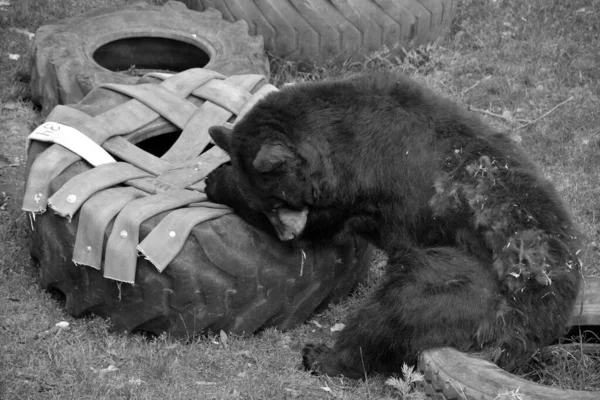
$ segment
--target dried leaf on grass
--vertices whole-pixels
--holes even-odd
[[[97,369],[92,367],[89,368],[95,373],[98,374],[99,378],[104,378],[108,373],[118,371],[118,368],[114,365],[111,364],[106,368]]]
[[[210,386],[218,384],[216,382],[200,381],[195,381],[194,384],[201,386]]]
[[[220,342],[221,346],[225,349],[228,349],[228,343],[227,345],[228,339],[228,337],[226,333],[222,330],[220,332]]]
[[[342,331],[345,327],[345,324],[341,323],[337,323],[330,327],[330,331],[333,332],[338,332]]]
[[[69,329],[69,322],[65,321],[61,321],[56,324],[52,327],[44,331],[38,333],[34,335],[34,340],[42,338],[55,333],[59,333],[60,331]]]
[[[317,321],[315,320],[311,320],[307,322],[311,324],[312,324],[321,329],[322,329],[325,327]]]

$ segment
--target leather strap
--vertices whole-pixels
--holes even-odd
[[[230,77],[223,81],[214,80],[193,91],[193,95],[206,100],[191,117],[176,143],[162,156],[164,160],[175,163],[180,163],[198,156],[205,148],[211,140],[207,129],[214,125],[224,125],[234,114],[238,114],[250,97],[249,92],[257,85],[267,81],[262,75],[244,75]],[[228,90],[225,92],[217,92],[220,90]],[[227,92],[227,96],[222,95]]]
[[[70,107],[56,106],[43,126],[30,136],[31,147],[44,146],[34,140],[53,140],[61,145],[53,145],[38,154],[31,166],[23,206],[25,211],[44,212],[47,204],[59,214],[69,219],[80,210],[79,223],[73,251],[73,262],[100,269],[104,262],[104,277],[118,281],[134,283],[139,251],[162,272],[178,254],[195,226],[233,212],[227,206],[208,202],[204,192],[206,175],[219,165],[229,160],[228,155],[216,146],[201,154],[210,143],[209,126],[228,124],[237,114],[236,122],[257,102],[269,92],[276,90],[262,75],[239,75],[227,77],[210,70],[193,69],[174,75],[148,74],[165,80],[159,84],[143,84],[132,86],[109,84],[102,87],[134,98],[93,116]],[[160,158],[145,152],[122,136],[142,139],[151,133],[165,133],[178,127],[183,130],[176,143]],[[96,167],[70,179],[48,200],[49,184],[67,168],[82,158]],[[144,220],[171,210],[143,241],[139,244],[140,226]],[[107,239],[104,257],[102,247],[109,225],[114,218],[114,225]],[[56,130],[70,132],[66,137],[53,137]],[[114,163],[111,154],[121,161]],[[126,187],[112,187],[121,184]]]
[[[175,190],[137,199],[130,202],[118,214],[107,242],[105,260],[104,277],[128,283],[134,283],[137,260],[137,247],[139,243],[139,231],[141,223],[149,218],[162,212],[185,206],[190,203],[203,201],[207,200],[205,194],[187,190]]]
[[[78,228],[75,241],[73,253],[73,262],[76,264],[82,264],[100,270],[102,263],[103,245],[107,228],[110,222],[125,205],[131,201],[148,195],[147,193],[138,189],[131,187],[118,187],[104,190],[94,194],[89,200],[84,203],[80,210]]]
[[[162,174],[155,178],[153,182],[157,186],[164,184],[169,183],[179,188],[185,188],[205,178],[209,173],[220,165],[230,160],[229,156],[221,149],[215,146],[195,159],[195,163],[191,165],[173,169]]]
[[[58,214],[66,218],[70,221],[73,215],[92,194],[132,179],[151,176],[148,173],[128,163],[119,162],[115,163],[105,164],[87,171],[75,176],[68,181],[48,200],[48,205]]]
[[[133,99],[92,118],[83,112],[64,106],[56,106],[46,120],[61,123],[70,126],[84,133],[98,144],[102,144],[109,138],[126,134],[142,127],[157,119],[160,115],[137,100]],[[30,175],[33,179],[28,177],[22,210],[40,213],[45,212],[49,191],[50,182],[59,175],[70,165],[79,160],[79,156],[60,146],[54,145],[38,155],[31,168]],[[190,69],[170,77],[161,83],[159,85],[183,98],[187,97],[195,89],[212,79],[224,79],[223,75],[213,71],[201,69]]]
[[[159,85],[151,84],[128,85],[118,84],[105,84],[100,86],[129,96],[137,100],[170,121],[182,130],[190,119],[197,109],[194,105],[185,99]]]
[[[191,231],[196,225],[234,212],[230,209],[199,207],[197,208],[185,208],[173,211],[166,216],[136,248],[141,253],[156,267],[159,272],[162,272],[177,255],[183,247]]]

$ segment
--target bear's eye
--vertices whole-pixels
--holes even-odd
[[[284,203],[280,201],[277,201],[273,203],[272,207],[272,211],[276,211],[278,209],[283,207],[284,205]]]
[[[296,202],[291,202],[290,199],[275,195],[271,195],[269,199],[270,207],[272,210],[276,210],[282,208],[293,210],[301,210],[304,206],[301,204],[296,204]]]

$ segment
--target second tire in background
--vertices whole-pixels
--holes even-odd
[[[449,29],[454,15],[455,5],[453,0],[258,0],[254,1],[240,0],[181,0],[191,9],[200,11],[210,8],[215,8],[222,12],[223,18],[230,21],[245,20],[249,25],[249,34],[260,35],[264,38],[265,49],[274,55],[285,59],[310,63],[327,61],[342,62],[346,59],[366,54],[380,49],[384,46],[391,50],[402,48],[408,48],[428,43],[444,35]]]

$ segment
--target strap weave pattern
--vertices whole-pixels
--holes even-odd
[[[91,116],[73,107],[56,106],[45,121],[60,124],[84,134],[118,161],[96,166],[70,179],[50,197],[50,183],[66,169],[89,155],[76,153],[78,146],[70,146],[64,137],[38,155],[31,165],[22,208],[33,216],[46,212],[48,206],[57,214],[70,220],[80,210],[78,228],[73,251],[73,263],[103,270],[104,278],[134,284],[138,254],[144,255],[161,273],[182,248],[193,227],[201,223],[231,213],[231,208],[208,202],[204,190],[204,180],[211,171],[230,158],[216,146],[206,149],[211,140],[208,131],[210,126],[234,123],[265,95],[277,89],[268,83],[262,75],[241,75],[226,77],[216,72],[199,68],[185,71],[175,75],[153,73],[145,76],[161,82],[132,85],[105,84],[93,91],[108,90],[125,95],[130,99],[95,116]],[[173,131],[181,130],[178,140],[159,158],[134,146],[133,141]],[[158,215],[162,217],[161,221],[140,243],[139,232],[142,221]],[[110,222],[115,219],[103,254],[104,240]],[[31,135],[31,145],[35,144],[37,135]]]

